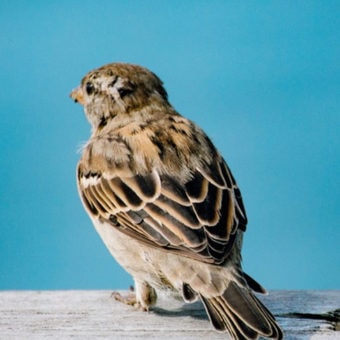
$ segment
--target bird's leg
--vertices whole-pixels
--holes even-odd
[[[148,311],[150,307],[154,305],[157,299],[157,295],[155,289],[148,284],[148,282],[135,280],[135,293],[131,288],[128,295],[124,296],[117,292],[112,292],[112,297],[116,300],[125,304],[134,306],[135,308],[140,309],[144,311]]]
[[[151,286],[145,281],[141,281],[135,280],[135,284],[136,296],[137,303],[144,311],[148,311],[151,306],[155,305],[155,304],[157,300],[157,295],[155,289]]]

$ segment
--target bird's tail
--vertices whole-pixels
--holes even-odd
[[[211,321],[216,330],[223,331],[229,331],[230,335],[235,339],[256,339],[260,336],[275,339],[283,339],[282,331],[276,322],[274,317],[270,312],[256,297],[248,287],[242,287],[235,282],[230,282],[227,288],[221,296],[210,298],[206,298],[201,295],[201,299],[205,307]]]

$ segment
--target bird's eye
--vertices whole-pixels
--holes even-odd
[[[121,88],[117,90],[119,91],[118,92],[121,98],[122,98],[129,94],[133,92],[133,89],[129,88]]]
[[[86,91],[88,95],[91,95],[94,91],[95,90],[94,86],[91,82],[87,82],[86,85]]]

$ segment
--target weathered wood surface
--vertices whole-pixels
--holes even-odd
[[[138,338],[155,339],[229,339],[226,334],[217,333],[212,329],[200,304],[182,306],[182,304],[161,296],[158,306],[152,311],[148,312],[139,311],[114,300],[109,291],[1,291],[0,296],[0,339],[119,339],[134,339]],[[310,318],[292,317],[291,313],[309,313],[319,317],[322,313],[326,313],[340,308],[340,291],[272,291],[269,295],[261,298],[276,316],[285,333],[285,339],[340,339],[340,332],[335,330],[335,322]]]

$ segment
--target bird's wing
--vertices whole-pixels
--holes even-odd
[[[78,185],[81,197],[84,205],[91,216],[110,222],[113,228],[117,228],[122,232],[151,246],[157,247],[208,263],[221,264],[227,257],[233,245],[237,229],[245,231],[247,220],[240,192],[230,171],[224,160],[219,156],[208,166],[195,169],[191,174],[190,179],[184,183],[172,176],[160,173],[154,169],[143,175],[132,172],[126,169],[114,172],[108,172],[102,171],[88,163],[85,168],[81,162],[78,168]]]
[[[113,227],[132,237],[150,245],[168,250],[209,263],[220,264],[226,259],[233,245],[237,230],[245,230],[247,221],[240,191],[226,163],[205,135],[200,132],[196,133],[193,128],[187,133],[183,130],[188,126],[181,124],[172,141],[177,141],[177,147],[171,148],[172,143],[160,139],[156,144],[153,130],[144,129],[129,142],[118,134],[104,135],[95,138],[85,147],[82,158],[78,166],[78,186],[83,203],[90,215],[110,222]],[[199,145],[196,149],[181,150],[180,146],[185,148],[190,143]],[[195,162],[183,156],[189,153],[201,161]],[[180,175],[181,169],[189,170],[184,177]],[[196,143],[194,135],[199,136]],[[167,144],[169,148],[159,147]]]

